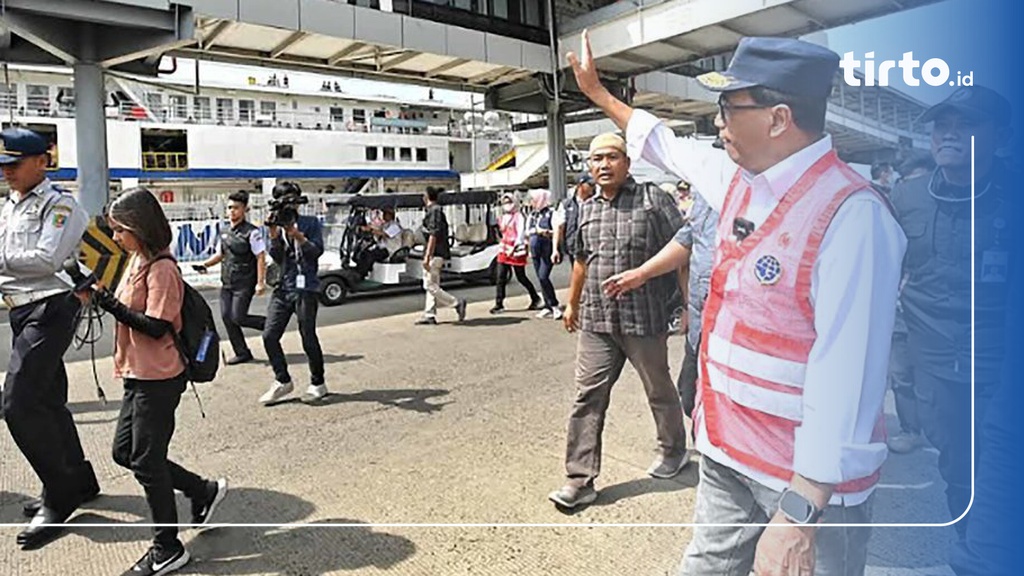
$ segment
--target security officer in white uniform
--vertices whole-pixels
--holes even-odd
[[[67,408],[68,379],[62,358],[73,338],[80,302],[72,295],[70,282],[57,275],[66,259],[75,256],[89,218],[70,193],[56,187],[47,179],[48,143],[43,137],[29,130],[14,128],[1,132],[0,166],[10,193],[0,212],[0,293],[8,309],[14,343],[2,394],[2,408],[11,436],[43,484],[41,501],[26,505],[25,512],[34,516],[30,525],[16,537],[23,549],[39,548],[59,534],[63,524],[79,505],[98,496],[99,488],[92,467],[85,458],[74,422]]]

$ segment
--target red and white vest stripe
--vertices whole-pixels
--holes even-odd
[[[802,395],[808,357],[816,336],[810,292],[813,267],[825,232],[842,203],[857,191],[871,190],[869,183],[838,159],[833,150],[821,158],[795,183],[760,227],[741,242],[733,236],[733,220],[744,213],[750,202],[751,187],[736,174],[727,194],[718,229],[719,242],[705,311],[700,356],[701,373],[695,424],[712,446],[742,466],[788,484],[793,474],[795,429],[802,421]],[[869,476],[838,485],[836,495],[864,492],[872,488],[880,476],[877,470]],[[884,424],[880,414],[871,441],[884,441]]]

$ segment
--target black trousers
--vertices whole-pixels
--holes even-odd
[[[248,347],[241,329],[245,327],[262,332],[265,326],[265,316],[249,315],[249,308],[255,293],[255,286],[246,288],[221,288],[220,299],[222,318],[229,340],[236,356],[251,356],[251,352]]]
[[[971,466],[972,450],[971,420],[972,392],[970,382],[956,382],[937,377],[925,370],[915,370],[914,390],[917,396],[920,419],[924,435],[939,452],[938,467],[941,476],[946,483],[946,495],[948,508],[952,518],[959,518],[970,504],[972,491],[971,480],[972,470]],[[979,438],[995,386],[987,382],[976,382],[974,393],[974,415],[976,426],[973,446],[976,470],[985,457]],[[970,515],[953,526],[962,540],[966,534]]]
[[[499,262],[497,264],[498,280],[496,288],[496,298],[495,302],[498,307],[503,307],[503,303],[506,296],[506,291],[507,285],[513,273],[518,281],[528,292],[531,298],[531,303],[539,303],[541,300],[534,286],[527,276],[525,266],[514,266]]]
[[[372,269],[374,264],[378,262],[383,262],[387,260],[389,256],[389,252],[386,248],[379,246],[375,246],[361,251],[356,257],[356,271],[361,279],[365,278]]]
[[[317,293],[305,291],[290,292],[278,289],[272,293],[268,307],[266,326],[263,333],[264,346],[267,353],[277,381],[283,383],[291,382],[287,361],[280,342],[286,328],[293,314],[297,317],[299,331],[304,351],[307,357],[313,385],[321,385],[325,383],[323,354],[316,331],[316,322],[318,307]]]
[[[545,302],[545,307],[551,309],[558,307],[559,304],[553,283],[551,282],[550,277],[553,267],[550,250],[545,253],[534,254],[532,258],[535,272],[538,278]]]
[[[113,442],[113,459],[119,465],[132,471],[144,491],[154,524],[177,524],[178,520],[174,490],[179,490],[191,499],[202,499],[206,496],[207,481],[168,459],[168,449],[175,427],[175,412],[186,385],[183,375],[167,380],[144,380],[126,379],[121,409]],[[154,528],[154,545],[162,551],[179,547],[176,526]]]
[[[74,336],[76,314],[80,307],[79,301],[69,293],[62,293],[40,301],[11,309],[9,315],[13,339],[11,356],[2,394],[3,413],[13,440],[26,458],[43,485],[44,505],[60,512],[69,512],[79,505],[81,494],[97,482],[92,469],[86,460],[72,416],[67,407],[68,382],[63,357]]]

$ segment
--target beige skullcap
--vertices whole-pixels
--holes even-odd
[[[588,154],[592,154],[597,150],[604,148],[613,148],[625,154],[627,153],[625,140],[616,133],[611,132],[599,135],[592,139],[589,149]]]

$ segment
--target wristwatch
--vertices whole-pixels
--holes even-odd
[[[788,520],[793,523],[802,525],[813,524],[817,522],[823,514],[823,510],[819,509],[800,493],[787,489],[783,491],[782,496],[779,502],[779,509]]]

